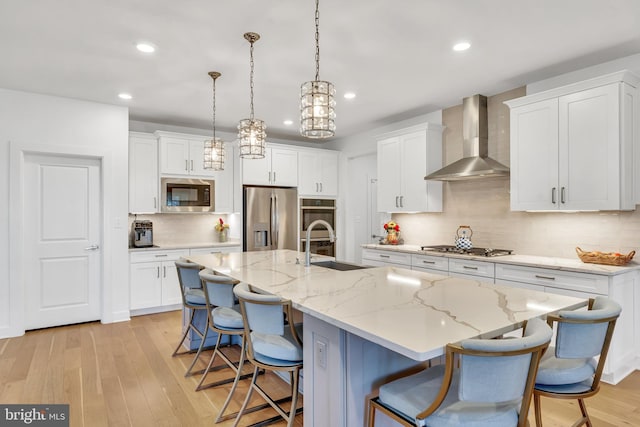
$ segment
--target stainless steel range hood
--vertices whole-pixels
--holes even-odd
[[[509,168],[496,161],[488,156],[487,103],[487,98],[481,94],[463,99],[463,158],[439,170],[428,175],[423,179],[428,180],[452,181],[496,177],[509,177]]]

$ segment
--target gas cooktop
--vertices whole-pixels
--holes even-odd
[[[513,250],[504,249],[482,248],[460,249],[455,246],[451,245],[432,245],[430,246],[421,246],[421,250],[427,252],[452,253],[459,254],[490,257],[508,255],[512,254]]]

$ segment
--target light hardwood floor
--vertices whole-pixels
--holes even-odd
[[[192,355],[171,358],[171,354],[180,336],[180,312],[170,312],[132,318],[130,322],[103,325],[97,322],[28,332],[22,337],[0,340],[0,403],[70,403],[71,427],[119,426],[210,426],[228,392],[227,386],[195,392],[196,377],[184,378],[184,373]],[[586,402],[596,426],[640,426],[640,372],[636,372],[616,386],[603,385],[600,393]],[[542,399],[545,427],[569,426],[580,412],[573,402],[561,402]],[[263,380],[269,389],[283,396],[288,392],[288,385],[268,373]],[[241,426],[275,415],[275,411],[266,409],[246,416]],[[238,409],[247,389],[245,384],[241,384],[231,405],[231,411]],[[261,399],[255,392],[253,405],[261,403]],[[302,426],[302,415],[297,415],[296,426]],[[234,422],[230,420],[217,425],[230,426]],[[281,421],[273,425],[286,425]]]

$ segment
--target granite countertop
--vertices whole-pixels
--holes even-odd
[[[618,266],[584,263],[576,256],[576,259],[566,258],[537,256],[529,255],[519,255],[519,254],[490,257],[457,254],[455,253],[443,253],[422,251],[419,245],[393,245],[363,244],[363,248],[382,250],[442,257],[464,259],[472,259],[478,261],[517,265],[528,267],[546,268],[555,270],[570,271],[603,275],[610,276],[625,273],[632,270],[636,270],[640,268],[640,264],[633,261],[624,266]]]
[[[347,271],[338,271],[313,265],[304,267],[304,253],[287,250],[272,251],[193,255],[189,259],[214,270],[250,284],[260,291],[278,295],[292,300],[293,306],[300,311],[415,360],[422,361],[442,355],[445,344],[473,337],[493,337],[520,327],[523,321],[562,309],[573,309],[586,304],[586,300],[525,289],[490,284],[475,280],[451,277],[393,267],[381,267]],[[332,258],[313,256],[317,260]]]
[[[239,240],[231,239],[226,242],[199,243],[189,244],[187,243],[183,244],[163,245],[159,245],[151,247],[138,248],[130,247],[129,252],[147,251],[166,250],[186,249],[207,248],[224,247],[237,246],[241,246],[242,242]]]

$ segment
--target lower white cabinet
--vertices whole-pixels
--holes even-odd
[[[492,262],[488,262],[455,258],[449,258],[449,268],[448,272],[449,276],[454,276],[472,279],[483,279],[481,281],[493,283],[494,281],[495,264]]]
[[[134,252],[130,254],[130,310],[141,310],[159,307],[173,306],[182,303],[180,288],[175,265],[175,261],[181,257],[190,255],[188,249],[181,250],[149,251]],[[164,311],[160,309],[154,311]],[[175,309],[180,307],[171,307]]]
[[[190,249],[190,254],[193,255],[222,253],[237,252],[242,252],[242,248],[241,244],[236,246],[221,246],[201,248],[194,248]]]
[[[590,298],[598,296],[605,296],[619,303],[622,307],[622,312],[617,322],[603,374],[603,380],[609,383],[616,384],[627,375],[637,368],[635,343],[640,342],[640,325],[634,323],[635,310],[639,307],[634,307],[634,300],[638,298],[638,289],[639,273],[634,270],[615,275],[603,275],[506,264],[496,264],[495,283],[499,284],[582,298]]]
[[[201,248],[166,250],[143,250],[130,253],[130,309],[132,315],[138,315],[180,309],[182,305],[182,299],[175,261],[182,257],[186,257],[192,254],[201,254],[225,252],[242,252],[241,246],[216,246]]]
[[[385,250],[363,249],[362,256],[362,264],[368,266],[393,266],[410,269],[411,267],[411,254],[407,253],[389,251]]]

